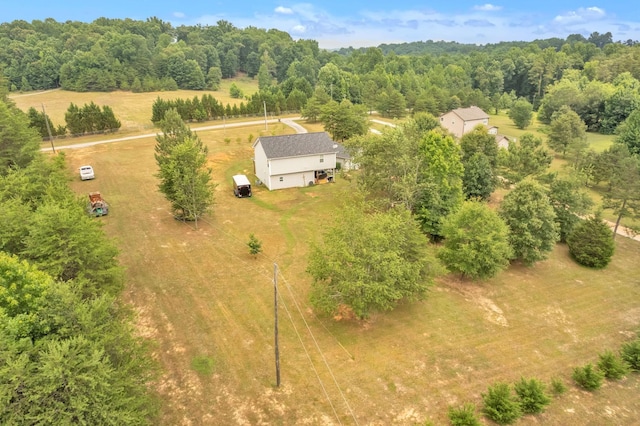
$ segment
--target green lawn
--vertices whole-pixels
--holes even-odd
[[[545,142],[547,138],[545,130],[545,125],[537,120],[534,113],[534,118],[532,124],[524,130],[516,127],[508,116],[506,112],[501,112],[497,115],[491,113],[489,119],[489,124],[498,127],[498,132],[510,138],[519,138],[526,133],[531,133],[541,138]],[[590,148],[598,152],[603,151],[611,145],[615,137],[614,135],[603,135],[598,133],[588,132],[587,137]]]

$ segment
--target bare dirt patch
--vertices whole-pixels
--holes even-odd
[[[479,308],[484,312],[484,318],[491,323],[505,327],[509,325],[502,309],[492,300],[486,296],[487,290],[471,282],[464,282],[461,280],[450,279],[446,281],[447,286],[463,296],[466,301]]]

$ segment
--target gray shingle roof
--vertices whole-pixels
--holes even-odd
[[[347,149],[342,145],[340,144],[336,144],[337,146],[334,150],[336,153],[336,158],[344,159],[347,160],[351,159],[351,156]]]
[[[460,117],[464,121],[471,121],[476,120],[487,119],[490,117],[482,109],[476,106],[472,106],[467,108],[457,108],[452,111]]]
[[[293,157],[333,153],[338,150],[333,147],[335,143],[326,132],[317,132],[313,133],[309,133],[274,136],[262,136],[257,139],[254,146],[259,142],[262,146],[267,158],[269,159]]]

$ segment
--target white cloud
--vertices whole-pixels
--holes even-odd
[[[473,7],[474,10],[483,11],[498,11],[502,9],[502,6],[497,6],[492,4],[486,3],[488,4],[481,5],[477,5]]]
[[[590,7],[586,8],[580,8],[574,11],[570,11],[562,15],[556,16],[553,21],[557,24],[573,24],[577,23],[588,22],[602,19],[606,17],[606,13],[603,9],[596,7]]]
[[[355,15],[334,15],[331,10],[303,1],[286,7],[280,6],[267,12],[240,16],[221,14],[201,16],[194,23],[213,25],[222,18],[239,28],[253,26],[259,28],[276,28],[290,33],[292,37],[316,40],[321,48],[360,47],[376,46],[382,44],[432,40],[441,40],[481,44],[503,41],[529,41],[537,38],[564,37],[574,33],[589,34],[583,29],[597,26],[596,30],[602,33],[609,31],[616,37],[640,39],[639,20],[626,21],[598,7],[579,8],[571,11],[519,12],[489,3],[480,3],[465,13],[451,14],[429,7],[410,9],[393,8],[389,9],[362,9]]]
[[[290,15],[294,13],[292,9],[291,8],[287,8],[282,6],[278,6],[274,11],[279,14],[281,14]]]
[[[291,31],[293,34],[297,34],[301,35],[305,33],[306,31],[306,27],[303,25],[294,25],[296,26],[292,27]]]
[[[173,16],[177,18],[182,19],[186,17],[185,13],[181,12],[173,12]]]

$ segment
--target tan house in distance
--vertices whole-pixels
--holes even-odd
[[[457,138],[473,130],[479,124],[489,127],[488,125],[489,115],[477,106],[472,106],[467,108],[458,108],[448,112],[440,116],[440,125],[449,131]]]

